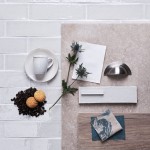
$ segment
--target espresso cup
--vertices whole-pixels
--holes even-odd
[[[34,74],[37,75],[44,75],[53,64],[53,59],[49,57],[45,56],[34,56],[33,59],[33,64]]]

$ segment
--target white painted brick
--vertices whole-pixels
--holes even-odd
[[[61,55],[56,55],[59,65],[59,69],[61,70]]]
[[[150,19],[150,5],[146,5],[145,8],[145,17],[146,19]]]
[[[4,122],[0,122],[0,138],[3,138],[4,136]]]
[[[24,88],[26,87],[21,87],[23,88],[19,87],[18,88],[12,87],[14,88],[0,88],[0,103],[3,104],[12,104],[14,103],[10,100],[13,98],[14,98],[19,91],[27,89],[29,87]],[[61,88],[50,88],[42,87],[44,88],[38,87],[36,86],[37,89],[40,89],[44,91],[46,95],[47,104],[53,104],[61,94]]]
[[[93,3],[97,2],[106,3],[111,2],[109,3],[116,2],[121,2],[121,0],[62,0],[62,2],[84,2]]]
[[[27,5],[10,4],[0,4],[0,19],[26,19],[27,17]]]
[[[106,20],[109,19],[111,20],[116,19],[125,20],[138,19],[142,19],[143,17],[143,6],[141,5],[88,5],[87,8],[87,18],[90,19],[102,19]]]
[[[8,121],[4,123],[4,131],[5,137],[10,137],[8,138],[15,137],[30,137],[47,138],[60,138],[61,136],[61,129],[60,122],[53,122],[49,121],[45,122],[20,122],[14,121],[12,122]]]
[[[145,20],[122,20],[121,23],[126,23],[130,24],[128,23],[133,24],[131,23],[135,24],[139,23],[140,25],[141,23],[144,24],[145,23],[146,24],[150,23],[150,20],[149,20],[143,19]]]
[[[9,2],[12,3],[27,3],[31,1],[29,0],[6,0],[9,4]]]
[[[92,0],[94,1],[90,0],[86,0],[86,2],[90,2],[91,3],[96,2],[100,2],[105,3],[103,2],[108,3],[112,3],[121,2],[121,0]]]
[[[61,85],[61,73],[62,72],[58,71],[55,77],[49,81],[47,82],[41,83],[31,80],[30,82],[30,86],[33,87],[45,88],[46,87],[60,87]]]
[[[0,138],[0,142],[1,148],[3,150],[61,150],[61,140],[59,139],[51,139],[43,138],[45,139],[41,138],[13,138],[6,139],[4,138]]]
[[[31,150],[61,150],[61,140],[59,139],[32,139],[31,141],[30,139],[31,146]]]
[[[38,127],[36,123],[28,122],[19,122],[13,121],[15,122],[6,122],[4,123],[4,127],[5,137],[10,137],[8,138],[13,137],[37,137],[37,133]]]
[[[48,104],[53,104],[58,98],[61,94],[61,88],[46,88],[44,89],[43,87],[44,92],[45,90],[46,95],[46,99]],[[60,103],[60,102],[59,101],[59,103]]]
[[[61,150],[61,139],[59,140],[60,139],[56,140],[52,140],[48,143],[50,143],[50,150]]]
[[[30,83],[28,78],[27,77],[24,72],[17,72],[11,71],[7,71],[3,72],[5,71],[0,71],[0,87],[28,87]]]
[[[4,35],[4,22],[2,21],[0,21],[0,37]]]
[[[34,140],[30,140],[31,144],[31,150],[48,150],[50,147],[51,141],[50,141],[47,139],[32,139]]]
[[[35,5],[30,5],[30,18],[33,19],[76,19],[80,20],[81,19],[85,19],[86,12],[85,10],[85,6],[83,5],[56,5],[40,4],[35,4],[37,5],[33,4]],[[42,11],[39,11],[40,10]]]
[[[62,2],[70,2],[68,3],[73,2],[86,2],[86,0],[62,0]]]
[[[119,23],[124,20],[119,21],[121,20],[102,20],[104,19],[100,20],[95,20],[97,19],[93,20],[95,19],[91,20],[64,20],[60,22],[63,24],[82,24],[86,23],[84,24],[88,23],[86,24],[90,23],[88,24],[93,23],[99,23],[100,25],[100,23],[104,24],[108,24]],[[134,21],[133,19],[132,21]]]
[[[12,2],[17,3],[27,3],[28,2],[37,3],[41,2],[39,3],[46,3],[50,2],[48,3],[55,2],[59,2],[61,0],[5,0],[8,2],[14,3]]]
[[[60,104],[56,104],[50,111],[49,109],[50,121],[53,122],[61,123],[61,105]],[[56,99],[57,101],[57,98]],[[51,105],[50,104],[50,106],[51,106]]]
[[[121,2],[126,3],[150,3],[150,0],[121,0]]]
[[[27,122],[34,121],[46,121],[53,120],[50,118],[49,109],[50,105],[47,104],[44,106],[47,111],[46,110],[45,114],[38,117],[33,117],[25,115],[19,115],[18,109],[16,105],[12,104],[10,105],[0,105],[0,121],[9,121],[7,120],[12,121],[29,121]],[[55,120],[55,121],[59,121],[60,119],[56,117]],[[14,96],[12,98],[16,96],[14,94]],[[59,108],[56,109],[60,110]]]
[[[42,21],[9,21],[7,24],[7,35],[10,36],[45,36],[43,37],[52,36],[60,36],[60,23],[58,22]]]
[[[4,56],[2,55],[0,55],[0,70],[3,70],[4,68]]]
[[[3,101],[4,99],[3,100],[4,92],[3,88],[0,88],[0,104],[3,104],[5,102]]]
[[[61,127],[59,122],[45,122],[41,123],[38,123],[37,137],[44,138],[56,138],[61,137]]]
[[[38,89],[42,89],[46,87],[47,87],[47,82],[44,82],[42,83],[31,80],[30,81],[30,86],[33,87],[37,87]]]
[[[17,107],[14,105],[0,105],[0,119],[1,121],[16,120],[22,120],[24,117],[21,115],[19,115]]]
[[[29,50],[31,50],[39,48],[49,49],[51,51],[55,53],[60,53],[61,51],[61,42],[60,38],[30,38],[29,41]]]
[[[5,55],[5,70],[19,70],[17,71],[21,70],[19,71],[24,71],[24,65],[27,55],[26,54],[22,55],[24,54],[15,54],[17,55],[13,54],[15,55]]]
[[[0,121],[17,121],[15,120],[20,121],[48,121],[60,123],[61,119],[61,106],[58,102],[51,110],[49,110],[50,106],[54,103],[48,104],[47,104],[44,106],[46,110],[45,114],[38,117],[37,118],[35,117],[26,116],[20,115],[19,114],[17,106],[13,104],[14,103],[10,100],[15,96],[18,91],[17,92],[13,94],[15,95],[9,96],[10,94],[8,93],[7,92],[9,98],[11,99],[7,99],[8,102],[12,104],[8,105],[0,105]],[[2,94],[3,99],[4,98],[2,102],[3,104],[3,101],[7,101],[5,99],[6,95]],[[53,99],[53,102],[55,102],[60,95],[56,95],[58,96]],[[6,92],[3,89],[4,93]]]
[[[15,87],[11,87],[13,88],[0,88],[0,96],[1,94],[0,99],[0,103],[2,104],[12,104],[14,103],[10,100],[15,97],[18,92],[19,91],[27,89],[27,86],[26,88],[24,87],[17,87],[19,88]],[[7,105],[5,106],[9,107]],[[15,108],[16,110],[16,107]],[[18,116],[18,113],[17,114]]]
[[[0,53],[3,53],[1,54],[6,53],[23,53],[27,52],[26,47],[27,49],[27,42],[25,38],[0,38]]]
[[[37,3],[35,2],[39,3],[37,2],[43,2],[41,3],[47,2],[45,3],[50,2],[50,3],[53,2],[60,2],[62,0],[30,0],[30,2],[32,2]]]
[[[72,3],[73,2],[86,2],[86,0],[63,0],[61,1],[65,3],[66,2]]]
[[[26,139],[0,139],[0,144],[1,150],[31,150],[30,147],[30,141]]]

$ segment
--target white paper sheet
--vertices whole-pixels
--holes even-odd
[[[80,45],[82,45],[82,49],[84,49],[83,52],[79,53],[78,54],[79,59],[77,63],[74,67],[72,78],[75,79],[77,78],[76,71],[76,70],[79,66],[79,65],[83,63],[83,67],[84,67],[88,70],[86,71],[92,74],[89,74],[87,78],[79,78],[79,80],[87,81],[96,83],[100,83],[102,73],[104,58],[105,56],[106,46],[94,44],[83,42],[79,42]]]

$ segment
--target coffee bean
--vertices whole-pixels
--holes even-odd
[[[47,102],[45,101],[38,103],[38,106],[34,108],[32,108],[32,109],[27,106],[26,103],[27,98],[35,96],[34,95],[34,93],[38,90],[35,88],[30,87],[32,88],[27,89],[24,91],[19,91],[16,95],[16,97],[12,98],[11,101],[14,101],[14,105],[16,105],[18,107],[19,115],[26,115],[33,116],[37,117],[41,115],[45,115],[44,114],[46,111],[44,107],[44,104]]]

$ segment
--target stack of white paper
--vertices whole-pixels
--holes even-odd
[[[86,71],[92,74],[89,74],[87,78],[79,78],[79,80],[87,81],[96,83],[100,83],[101,77],[103,66],[104,58],[105,56],[106,46],[94,44],[83,42],[79,42],[80,45],[82,45],[83,52],[79,53],[78,54],[79,59],[77,63],[74,67],[73,74],[72,78],[75,79],[77,78],[76,71],[76,70],[79,66],[79,65],[83,63],[83,66],[88,70]]]

